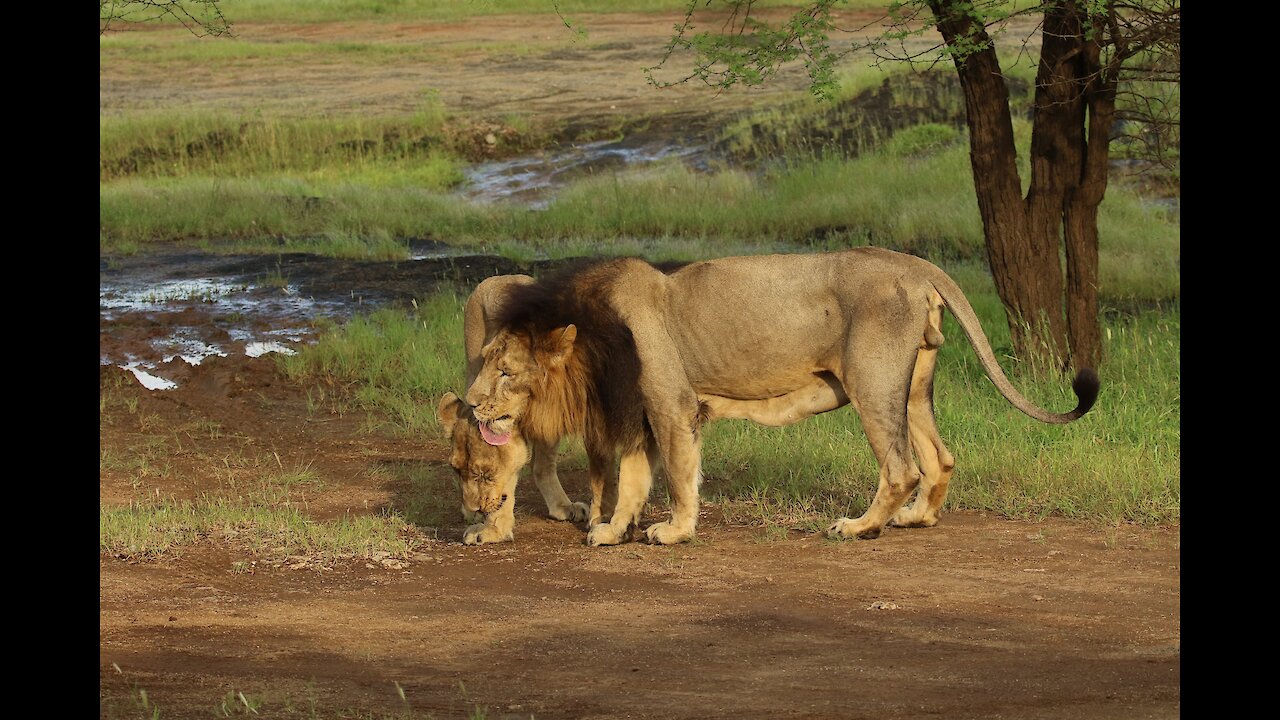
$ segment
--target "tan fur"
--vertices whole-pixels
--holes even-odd
[[[610,544],[624,540],[641,509],[655,468],[666,466],[673,504],[671,520],[650,526],[645,533],[651,542],[666,544],[691,539],[696,525],[701,451],[699,417],[748,417],[767,424],[786,424],[851,403],[857,409],[880,467],[879,487],[870,508],[859,519],[839,518],[828,531],[832,536],[874,538],[887,523],[922,527],[936,523],[955,461],[938,436],[932,408],[932,384],[944,306],[951,309],[996,387],[1016,407],[1042,422],[1070,422],[1088,410],[1097,391],[1096,375],[1083,370],[1074,386],[1082,400],[1074,412],[1054,414],[1035,406],[1014,389],[1003,374],[965,296],[947,275],[925,260],[881,249],[865,248],[821,255],[785,255],[726,258],[696,263],[668,275],[638,259],[607,260],[568,277],[552,302],[538,306],[557,313],[567,300],[578,318],[553,328],[533,322],[500,327],[481,351],[482,364],[466,394],[478,420],[500,429],[519,427],[526,439],[549,443],[570,432],[583,433],[589,455],[622,452],[617,505],[607,528],[591,527],[589,544]],[[629,351],[598,352],[599,336],[621,324]],[[515,291],[505,298],[538,298],[537,293]],[[902,506],[919,485],[920,495],[912,507]]]
[[[534,479],[547,505],[548,516],[555,520],[583,521],[591,510],[585,503],[571,501],[564,491],[556,472],[555,457],[558,442],[528,442],[517,432],[507,445],[491,446],[482,439],[474,414],[454,393],[445,393],[438,406],[438,418],[453,446],[451,464],[457,475],[462,498],[461,515],[470,525],[464,533],[464,543],[472,544],[508,541],[514,538],[514,493],[520,468],[532,457]],[[467,385],[471,384],[482,365],[481,349],[498,331],[492,320],[508,288],[534,282],[533,278],[525,275],[493,276],[481,282],[469,297],[464,307],[464,344],[467,360]]]
[[[466,545],[507,541],[513,539],[515,487],[520,468],[529,461],[529,448],[521,438],[514,438],[504,446],[491,446],[482,439],[469,409],[452,393],[445,393],[438,406],[438,418],[452,442],[451,465],[458,477],[462,498],[462,514],[471,524],[464,533],[463,540]]]

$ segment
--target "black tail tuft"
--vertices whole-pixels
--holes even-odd
[[[1100,387],[1100,378],[1092,368],[1083,368],[1077,374],[1072,384],[1072,388],[1078,399],[1078,406],[1069,414],[1076,418],[1082,416],[1090,410],[1096,401]]]

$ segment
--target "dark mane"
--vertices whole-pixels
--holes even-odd
[[[552,333],[572,324],[578,329],[570,362],[578,366],[560,377],[567,382],[586,382],[585,393],[572,393],[583,400],[586,406],[570,414],[584,418],[585,427],[571,429],[597,439],[607,445],[629,450],[645,441],[647,430],[639,388],[640,363],[632,333],[609,302],[609,296],[615,282],[634,258],[581,261],[547,274],[534,283],[510,287],[495,318],[498,325],[526,337],[537,355],[538,348]]]

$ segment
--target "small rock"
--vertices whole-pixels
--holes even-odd
[[[1038,602],[1043,601],[1044,597],[1040,595],[1037,594],[1032,596],[1033,601]]]
[[[875,601],[866,608],[868,610],[895,610],[900,608],[896,603],[889,601]]]

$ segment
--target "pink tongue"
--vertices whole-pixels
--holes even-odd
[[[509,442],[511,436],[509,432],[501,435],[493,433],[488,427],[487,423],[480,423],[479,426],[482,437],[486,443],[495,446],[499,446],[504,445]]]

